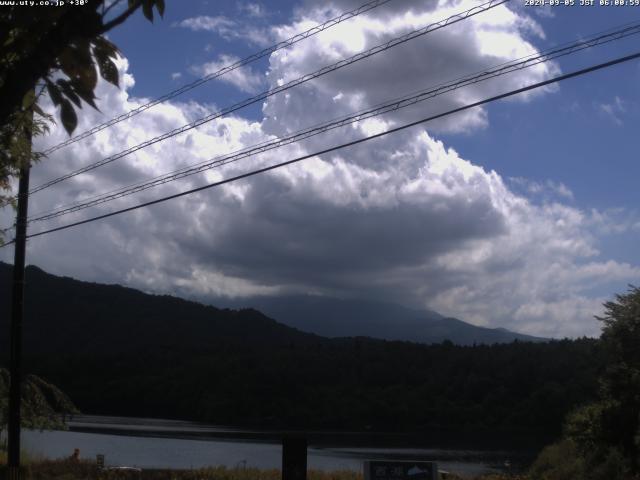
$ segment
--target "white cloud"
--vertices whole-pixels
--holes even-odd
[[[182,76],[182,73],[178,72],[174,72],[172,73],[171,74],[171,79],[175,81],[175,80],[179,80]]]
[[[621,116],[625,113],[626,109],[623,101],[616,95],[610,103],[601,103],[597,105],[597,107],[601,113],[602,113],[617,125],[622,127],[623,123]]]
[[[590,227],[596,231],[601,235],[618,235],[637,230],[640,223],[638,212],[633,210],[618,208],[611,208],[601,211],[593,209],[589,213],[588,219]]]
[[[218,77],[218,80],[233,85],[245,93],[253,94],[265,89],[266,84],[264,75],[248,66],[235,69],[222,76]],[[225,67],[239,61],[238,57],[232,55],[220,54],[216,60],[197,66],[192,67],[192,71],[199,76],[204,76],[216,72]]]
[[[341,94],[340,100],[318,104],[314,110],[302,109],[294,113],[298,118],[306,111],[310,121],[327,118],[388,100],[394,96],[429,88],[535,52],[535,47],[524,38],[531,28],[532,20],[516,14],[503,5],[489,11],[394,48],[385,54],[373,56],[354,66],[337,71],[293,90],[284,102],[283,97],[268,101],[264,112],[269,117],[282,118],[281,106],[291,115],[291,105],[301,105],[309,99]],[[411,4],[410,10],[399,10],[395,16],[382,7],[377,14],[363,15],[316,35],[292,49],[276,52],[272,57],[268,74],[271,85],[288,81],[354,54],[451,16],[473,6],[470,2],[440,2],[438,10],[433,9],[434,3]],[[390,117],[396,122],[414,120],[428,113],[439,113],[501,93],[546,79],[558,72],[557,66],[551,63],[503,76],[499,81],[482,82],[436,98]],[[429,128],[432,132],[470,132],[488,126],[487,109],[477,108],[432,123]],[[326,12],[323,7],[310,5],[300,20],[274,29],[281,40],[314,25]],[[554,89],[543,89],[521,96],[512,101],[526,101]],[[276,121],[272,133],[281,133],[281,122]],[[333,4],[336,9],[351,6]],[[270,132],[271,125],[268,121],[265,127]]]
[[[464,158],[436,138],[437,132],[472,132],[489,124],[488,111],[480,109],[422,128],[416,128],[220,188],[30,241],[29,261],[52,271],[89,280],[127,283],[145,290],[193,295],[235,296],[303,292],[376,298],[429,307],[480,325],[501,326],[533,334],[555,336],[598,333],[594,319],[604,295],[593,291],[612,284],[627,283],[640,275],[639,267],[605,258],[599,250],[599,236],[612,217],[608,212],[586,212],[563,203],[571,197],[569,188],[557,181],[539,183],[555,197],[541,204],[515,192],[499,175]],[[237,117],[222,118],[100,169],[33,196],[32,213],[194,163],[403,94],[535,50],[522,33],[528,23],[522,15],[500,7],[496,11],[372,59],[269,99],[264,105],[265,118],[260,124]],[[437,13],[423,3],[406,12],[398,1],[387,10],[363,17],[271,56],[267,80],[271,85],[315,69],[358,48],[364,48],[464,8],[444,5]],[[439,111],[548,77],[555,67],[541,66],[486,84],[480,84],[410,110],[344,129],[141,194],[139,199],[152,199],[316,150],[405,122],[427,111]],[[214,111],[216,106],[192,103],[166,103],[55,154],[32,171],[34,185]],[[100,82],[98,93],[102,114],[87,108],[81,112],[81,130],[145,102]],[[314,3],[289,25],[276,29],[282,38],[331,13]],[[66,138],[61,128],[37,145],[52,145]],[[95,209],[93,215],[132,203],[129,199]],[[47,228],[88,216],[88,211],[47,224]],[[134,79],[127,74],[122,83],[130,89]],[[127,61],[120,61],[121,70],[126,73]],[[531,101],[541,91],[521,100]],[[9,221],[6,209],[0,216]]]
[[[187,28],[194,31],[206,31],[218,33],[222,35],[228,34],[228,32],[237,27],[237,23],[224,16],[200,16],[188,18],[174,24],[176,26]]]
[[[230,19],[224,16],[199,16],[188,18],[173,24],[174,27],[179,27],[186,28],[197,32],[202,31],[214,33],[228,41],[243,40],[254,46],[269,46],[272,42],[272,33],[269,29],[244,22],[239,22]]]
[[[258,18],[262,18],[267,16],[267,12],[263,4],[252,2],[238,2],[238,9],[250,17]]]
[[[541,198],[545,201],[552,201],[557,199],[568,200],[574,200],[574,193],[568,186],[563,183],[549,179],[543,182],[531,180],[521,177],[511,177],[509,179],[512,185],[517,188],[521,188],[525,192],[535,198]]]

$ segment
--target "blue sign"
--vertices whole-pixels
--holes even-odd
[[[438,475],[437,463],[433,462],[426,462],[418,461],[414,462],[408,461],[389,461],[381,460],[377,461],[364,461],[364,480],[438,480]]]

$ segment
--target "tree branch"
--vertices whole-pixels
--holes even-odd
[[[142,0],[136,0],[130,7],[117,17],[102,26],[102,27],[97,33],[97,35],[101,35],[105,33],[124,22],[130,16],[142,5]]]
[[[110,10],[116,6],[121,3],[122,0],[114,0],[108,7],[104,8],[104,2],[103,5],[103,10],[102,15],[103,19],[108,14]]]

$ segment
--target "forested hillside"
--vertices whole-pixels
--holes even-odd
[[[384,431],[466,431],[497,436],[512,432],[546,440],[558,434],[568,410],[593,398],[597,389],[595,380],[602,364],[599,342],[589,339],[543,343],[516,342],[508,344],[456,346],[450,342],[430,345],[359,338],[327,339],[288,328],[253,310],[237,311],[221,310],[170,297],[153,296],[122,287],[90,284],[52,276],[32,267],[27,272],[28,289],[25,328],[26,368],[31,372],[45,377],[62,388],[85,413],[176,418],[255,427]],[[7,346],[8,314],[0,319],[0,340]],[[8,291],[6,268],[1,301],[6,313]],[[4,364],[9,349],[2,350]]]

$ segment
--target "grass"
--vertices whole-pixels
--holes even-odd
[[[25,464],[39,460],[36,457],[23,451],[21,453],[21,461],[24,465]],[[7,454],[6,450],[1,450],[0,448],[0,468],[5,465],[7,464]]]
[[[168,480],[281,480],[281,471],[276,469],[238,468],[214,467],[191,470],[146,469],[141,472],[123,471],[98,470],[94,462],[84,461],[54,460],[25,461],[26,480]],[[316,470],[310,470],[307,476],[308,480],[362,480],[362,474],[351,471],[341,471],[327,472]],[[6,454],[0,453],[0,465],[6,464]]]
[[[26,480],[281,480],[281,471],[276,469],[238,468],[214,467],[190,470],[148,469],[144,469],[140,472],[108,471],[110,470],[99,471],[94,462],[86,461],[52,460],[33,460],[25,462]],[[319,470],[308,470],[307,480],[363,480],[363,474],[348,470],[327,472]],[[524,476],[489,475],[476,478],[475,480],[530,480]],[[447,474],[446,480],[468,480],[470,479]],[[6,456],[0,451],[0,465],[6,464]]]

